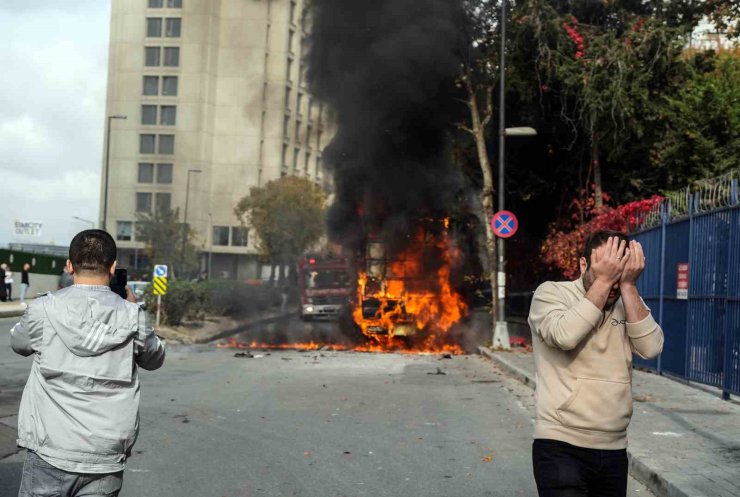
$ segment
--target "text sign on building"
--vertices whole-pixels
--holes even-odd
[[[677,266],[677,299],[688,300],[689,276],[689,267],[688,263],[679,263]]]
[[[515,215],[509,211],[499,211],[492,217],[491,226],[495,235],[500,238],[508,238],[514,235],[518,229],[518,221]]]
[[[40,237],[42,233],[42,227],[43,223],[38,221],[24,221],[14,220],[14,229],[15,235],[20,236],[27,236]]]

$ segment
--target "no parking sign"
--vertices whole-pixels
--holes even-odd
[[[518,221],[516,217],[512,212],[503,210],[496,213],[493,217],[491,223],[492,228],[495,235],[500,238],[510,238],[518,231]]]

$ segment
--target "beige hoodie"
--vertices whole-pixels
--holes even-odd
[[[627,323],[622,299],[603,312],[587,299],[582,280],[564,282],[545,282],[534,293],[529,316],[536,370],[536,415],[535,438],[563,441],[581,447],[599,449],[624,449],[627,445],[626,430],[632,414],[632,353],[648,359],[655,357],[663,350],[663,332],[651,315],[636,323]]]

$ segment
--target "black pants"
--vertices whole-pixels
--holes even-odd
[[[535,479],[540,497],[625,497],[627,489],[628,458],[625,450],[602,450],[577,447],[564,442],[553,440],[535,439],[532,454]]]

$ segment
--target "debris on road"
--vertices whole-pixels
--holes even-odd
[[[237,358],[254,358],[254,355],[249,351],[245,351],[247,352],[238,352],[234,354],[234,357]]]
[[[491,454],[484,456],[482,459],[483,462],[490,463],[493,461],[494,455],[495,454]]]
[[[446,353],[442,355],[439,360],[448,359],[452,359],[452,354]]]
[[[446,375],[447,373],[443,371],[439,368],[438,369],[437,367],[436,372],[427,372],[427,375]]]

